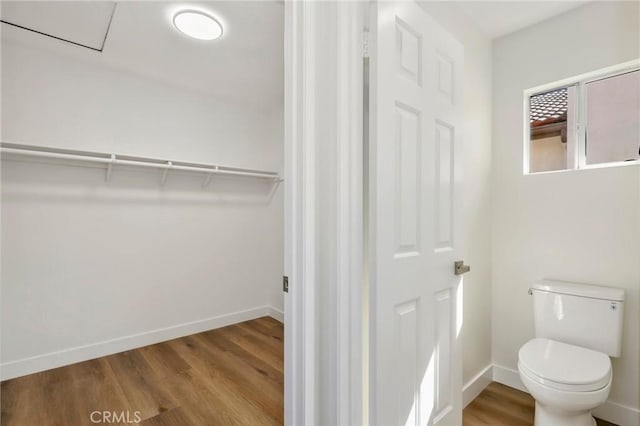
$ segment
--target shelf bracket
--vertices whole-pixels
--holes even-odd
[[[169,161],[167,166],[163,171],[163,172],[161,180],[161,185],[163,185],[165,184],[167,175],[169,170],[172,166],[172,162],[170,161]]]
[[[113,166],[116,161],[116,156],[115,154],[111,154],[111,160],[108,164],[107,166],[105,182],[109,182],[112,172]]]
[[[214,166],[214,168],[212,172],[207,175],[204,182],[203,183],[203,188],[207,188],[210,183],[214,175],[218,170],[218,166]]]

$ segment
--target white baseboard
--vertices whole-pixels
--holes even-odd
[[[0,380],[5,380],[84,361],[132,349],[198,333],[265,316],[270,316],[283,323],[284,317],[282,312],[270,306],[262,306],[255,308],[236,312],[168,327],[91,344],[66,349],[4,363],[0,364]]]
[[[462,398],[463,408],[467,406],[471,402],[492,382],[493,378],[493,365],[490,364],[481,371],[475,376],[466,383],[463,387],[463,394]]]
[[[494,364],[493,367],[493,380],[497,382],[519,390],[528,393],[528,391],[520,379],[519,372],[510,368]]]
[[[271,317],[284,324],[284,312],[274,307],[268,305],[267,310],[267,315]]]
[[[612,401],[608,401],[592,411],[594,416],[620,426],[635,426],[640,425],[640,410],[636,408],[630,407],[616,403]],[[493,380],[508,386],[529,393],[520,379],[518,371],[505,367],[493,364]]]
[[[608,400],[606,403],[596,408],[593,412],[594,416],[620,426],[633,426],[640,425],[640,410],[619,404]]]

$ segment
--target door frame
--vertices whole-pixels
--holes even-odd
[[[284,3],[285,96],[284,101],[284,199],[284,275],[288,277],[289,291],[284,293],[285,325],[285,424],[311,426],[328,418],[340,425],[363,424],[363,379],[366,374],[362,357],[363,295],[363,182],[362,95],[363,31],[368,3],[351,2],[337,3],[290,1]],[[317,211],[318,181],[327,178],[336,179],[330,195],[336,208],[330,212],[336,222],[331,230],[334,248],[328,257],[330,265],[319,263],[316,251],[318,230]],[[332,361],[331,371],[318,371],[317,350],[328,337]],[[315,123],[319,118],[335,127],[336,141],[319,140]],[[316,92],[334,89],[335,109],[316,108]],[[327,167],[316,159],[315,151],[328,143],[334,143],[333,164]],[[335,313],[337,319],[330,329],[318,334],[319,327],[327,327],[321,320],[324,309]],[[332,306],[322,305],[315,297],[320,285],[332,295]],[[336,87],[328,87],[323,80],[326,68],[335,72]],[[317,271],[329,267],[336,271],[332,280],[320,280]],[[335,395],[334,402],[321,410],[317,407],[323,395]],[[326,43],[325,34],[334,30],[334,44]],[[318,61],[319,55],[332,57],[330,63]]]
[[[305,145],[311,143],[304,133],[314,125],[304,108],[307,103],[312,105],[313,93],[303,84],[307,55],[304,23],[305,15],[305,4],[301,2],[284,2],[284,79],[285,83],[284,94],[284,274],[288,281],[288,291],[284,293],[285,340],[284,345],[284,416],[286,425],[312,424],[315,398],[314,392],[315,376],[313,368],[315,349],[315,329],[313,305],[311,297],[316,288],[309,267],[313,265],[313,248],[314,228],[310,225],[308,216],[313,213],[314,194],[313,190],[312,171],[303,166],[305,159]]]

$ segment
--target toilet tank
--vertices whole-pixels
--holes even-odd
[[[616,288],[559,281],[542,280],[534,283],[531,292],[533,298],[534,310],[535,331],[536,337],[546,338],[595,350],[616,357],[620,356],[621,350],[623,323],[624,290]]]

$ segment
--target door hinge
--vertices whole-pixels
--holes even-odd
[[[363,56],[364,58],[368,58],[369,56],[369,32],[370,31],[367,30],[363,31]]]
[[[288,277],[289,276],[283,276],[283,292],[287,292],[288,293],[289,288]]]

